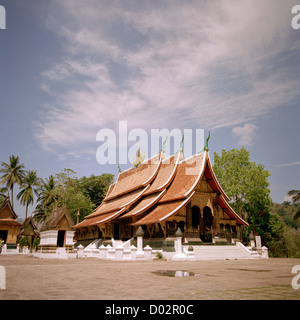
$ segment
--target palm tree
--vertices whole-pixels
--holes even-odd
[[[6,197],[8,193],[8,189],[4,187],[2,188],[0,188],[0,198],[6,198]]]
[[[28,208],[29,204],[33,204],[34,200],[33,198],[33,194],[34,192],[37,196],[38,195],[37,191],[38,190],[34,189],[40,185],[40,179],[37,175],[37,171],[31,170],[29,170],[24,177],[20,192],[18,193],[17,198],[21,203],[22,205],[26,205],[26,210],[25,219],[27,219]]]
[[[292,202],[294,203],[300,201],[300,190],[292,190],[288,192],[288,195],[292,198]],[[300,217],[300,210],[296,212],[293,218],[294,221],[297,221]]]
[[[13,206],[13,188],[15,183],[17,183],[21,186],[24,172],[23,167],[24,169],[24,165],[22,162],[20,165],[19,156],[16,157],[13,155],[9,157],[9,163],[1,162],[3,168],[1,169],[0,170],[1,173],[5,173],[0,177],[0,184],[6,184],[7,189],[10,189],[11,193],[11,198],[12,208]]]
[[[57,188],[57,183],[52,175],[50,175],[51,176],[44,181],[42,178],[41,181],[40,185],[37,189],[38,197],[37,202],[38,200],[38,204],[35,211],[36,213],[36,218],[39,219],[44,219],[48,213],[48,209],[55,203],[59,200],[60,196],[58,195]]]
[[[8,195],[8,191],[7,188],[1,188],[0,186],[0,206],[3,204],[4,200],[7,196]]]

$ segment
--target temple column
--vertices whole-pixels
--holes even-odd
[[[191,202],[189,202],[186,207],[186,233],[188,233],[193,232],[192,221],[192,217]]]

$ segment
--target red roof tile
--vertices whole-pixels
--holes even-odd
[[[99,225],[107,222],[115,218],[116,218],[126,210],[124,209],[120,209],[122,210],[119,210],[104,214],[99,216],[99,215],[89,218],[86,219],[81,222],[75,226],[75,228],[79,228],[88,227],[94,225]]]
[[[159,170],[161,163],[161,155],[159,154],[149,159],[144,161],[139,167],[135,168],[131,168],[119,174],[118,179],[113,189],[106,198],[106,201],[117,197],[127,193],[145,186],[152,182]]]
[[[184,199],[195,189],[197,184],[200,180],[204,168],[206,152],[203,152],[187,159],[183,160],[179,163],[177,171],[175,177],[172,182],[166,193],[159,202],[159,203],[172,201],[176,199]]]
[[[158,193],[153,193],[144,197],[143,198],[135,207],[125,214],[120,217],[120,219],[127,218],[132,216],[136,216],[144,212],[154,205],[155,203],[159,201],[159,200],[163,195],[166,191],[167,190],[164,190]]]
[[[175,176],[180,157],[179,153],[176,155],[174,155],[170,157],[163,160],[157,175],[154,180],[151,184],[150,188],[145,193],[145,195],[155,192],[163,190],[169,186],[169,185],[173,180]]]
[[[194,194],[194,192],[192,192],[190,196],[187,198],[182,200],[178,200],[166,203],[159,204],[148,214],[147,215],[136,222],[131,225],[143,225],[150,224],[163,221],[178,213],[179,210],[189,202],[191,198]]]
[[[128,193],[116,198],[114,198],[108,201],[103,202],[94,213],[90,214],[87,218],[90,218],[94,216],[98,216],[103,214],[121,209],[121,208],[129,206],[138,200],[149,187],[149,186],[136,190]]]

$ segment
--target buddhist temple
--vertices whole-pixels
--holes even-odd
[[[144,238],[150,240],[161,239],[165,240],[174,238],[177,230],[181,230],[184,243],[189,243],[220,241],[228,243],[241,240],[241,228],[248,225],[230,206],[228,197],[220,185],[213,171],[207,146],[203,151],[183,160],[182,147],[177,154],[166,158],[163,151],[149,159],[144,160],[118,175],[117,181],[111,185],[105,198],[99,207],[91,214],[85,217],[83,221],[75,225],[76,232],[75,239],[81,241],[100,239],[128,240],[135,236],[140,225],[144,232]]]
[[[16,221],[17,217],[18,217],[15,212],[11,204],[9,197],[7,196],[2,205],[0,208],[0,239],[2,239],[6,245],[7,250],[8,249],[16,249],[17,245],[17,238],[21,228],[22,224]]]

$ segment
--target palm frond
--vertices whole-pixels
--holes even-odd
[[[300,190],[290,190],[288,193],[288,194],[292,199],[293,202],[297,202],[300,201]]]

